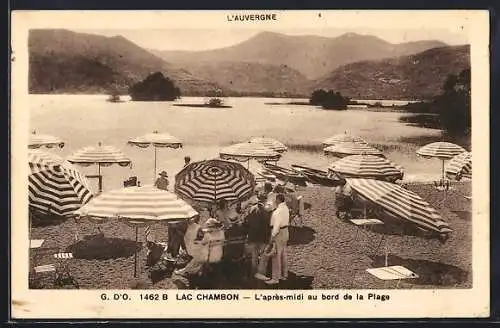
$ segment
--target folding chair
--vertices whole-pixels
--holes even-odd
[[[366,269],[367,272],[379,279],[384,280],[384,285],[388,281],[392,281],[397,280],[396,288],[398,288],[401,280],[406,279],[415,279],[420,277],[417,274],[406,268],[402,266],[385,266],[383,267]]]
[[[351,210],[351,218],[347,219],[356,226],[356,232],[352,242],[356,242],[360,234],[364,234],[370,241],[374,234],[373,228],[376,226],[384,225],[384,222],[374,217],[369,217],[372,215],[367,213],[366,206],[361,207],[356,207]],[[387,235],[383,234],[382,235],[376,246],[372,246],[368,245],[368,248],[372,251],[374,256],[377,253],[380,247],[385,240],[386,236]],[[353,216],[352,212],[356,213]]]
[[[384,281],[384,287],[386,287],[388,281],[393,281],[397,280],[396,288],[398,288],[401,280],[406,279],[415,279],[420,277],[417,274],[408,269],[403,266],[398,265],[392,266],[388,266],[388,261],[389,253],[388,246],[386,243],[385,248],[385,262],[383,267],[373,268],[366,269],[367,272],[376,277]]]
[[[30,249],[36,249],[40,248],[43,244],[45,240],[43,239],[31,239],[30,242]]]
[[[351,241],[356,242],[360,234],[360,233],[371,239],[373,233],[372,228],[375,226],[384,224],[384,222],[380,220],[372,218],[373,219],[368,219],[362,218],[364,219],[350,219],[349,221],[356,226],[356,232],[354,237]],[[377,247],[367,246],[372,250],[374,255],[377,253],[383,241],[385,240],[386,236],[384,233],[382,236],[376,246]]]
[[[300,225],[303,226],[303,218],[305,209],[303,197],[304,196],[300,195],[296,197],[294,197],[291,201],[291,208],[290,225],[294,225],[296,222],[298,226],[300,220]]]
[[[63,252],[53,254],[53,257],[58,261],[58,265],[56,268],[56,273],[55,284],[59,286],[72,285],[78,289],[79,287],[78,283],[71,273],[68,263],[69,260],[73,259],[73,253]]]
[[[41,265],[40,263],[40,258],[44,255],[50,254],[50,252],[58,249],[53,247],[49,248],[42,248],[43,241],[39,240],[38,242],[33,243],[30,241],[31,246],[38,246],[36,247],[30,247],[33,251],[33,259],[30,263],[30,276],[29,278],[30,286],[35,285],[39,285],[40,280],[43,276],[47,276],[47,274],[52,274],[48,276],[51,277],[52,281],[55,281],[57,277],[57,269],[55,264],[53,263]],[[31,259],[31,253],[30,256]]]
[[[123,185],[124,187],[128,187],[137,186],[138,184],[137,176],[132,176],[134,177],[129,177],[127,180],[123,181]]]

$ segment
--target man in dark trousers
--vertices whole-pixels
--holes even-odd
[[[246,244],[247,254],[251,254],[251,275],[259,273],[266,273],[267,261],[258,261],[269,241],[270,231],[269,224],[270,226],[270,214],[265,209],[266,196],[260,196],[258,204],[252,206],[244,222],[244,226],[247,232],[247,239]],[[262,267],[258,264],[261,263]]]

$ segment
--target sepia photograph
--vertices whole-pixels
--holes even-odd
[[[11,269],[25,295],[32,293],[96,293],[92,301],[98,308],[114,301],[155,302],[214,301],[220,314],[228,302],[270,302],[292,312],[288,302],[308,301],[305,313],[317,302],[356,302],[373,310],[384,303],[383,314],[391,316],[386,305],[408,309],[414,292],[484,294],[480,309],[469,313],[462,303],[463,316],[486,316],[488,309],[489,187],[488,148],[489,101],[488,88],[488,14],[469,11],[387,12],[309,11],[249,11],[133,13],[87,11],[73,13],[17,12],[12,25],[12,162],[13,214],[12,247],[22,252]],[[321,313],[326,316],[344,316],[330,308]],[[132,291],[113,295],[113,290]],[[435,308],[444,314],[452,309]]]

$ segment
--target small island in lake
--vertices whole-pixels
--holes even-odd
[[[107,100],[108,102],[117,103],[123,102],[125,101],[121,99],[120,95],[116,93],[111,93],[113,94],[110,94]]]
[[[204,103],[192,104],[174,104],[174,106],[184,107],[205,108],[232,108],[232,106],[226,105],[224,103],[224,96],[222,90],[218,89],[213,91],[212,91],[207,94],[209,98],[204,101]]]
[[[181,94],[180,89],[176,87],[173,81],[166,77],[160,72],[157,72],[147,76],[144,80],[137,83],[131,86],[129,90],[129,93],[133,101],[173,101],[180,98]]]

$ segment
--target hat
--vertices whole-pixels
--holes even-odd
[[[258,204],[259,200],[258,196],[254,195],[248,200],[248,205],[254,205]]]
[[[158,174],[161,176],[168,177],[168,175],[166,171],[163,171]]]
[[[222,226],[222,223],[217,220],[218,219],[213,218],[209,218],[204,224],[206,228],[217,228]]]

